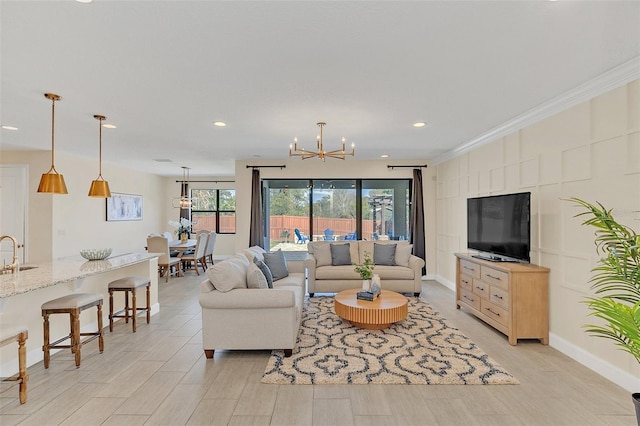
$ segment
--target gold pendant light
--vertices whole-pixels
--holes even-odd
[[[90,187],[88,195],[92,197],[110,198],[111,195],[108,183],[102,176],[101,171],[101,163],[102,141],[102,121],[106,119],[106,117],[101,115],[94,115],[94,119],[95,118],[99,120],[99,174],[96,180],[93,180]]]
[[[181,182],[181,197],[172,200],[172,204],[174,208],[186,209],[187,210],[191,208],[192,204],[192,200],[187,193],[189,185],[189,172],[190,168],[182,165],[183,173],[183,178]]]
[[[37,192],[42,193],[64,194],[68,194],[67,188],[62,174],[59,174],[55,168],[54,163],[54,127],[55,105],[55,101],[61,101],[62,99],[60,95],[49,93],[45,93],[44,96],[52,101],[52,138],[51,161],[51,167],[48,172],[43,173],[37,191]]]

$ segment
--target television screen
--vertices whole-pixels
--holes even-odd
[[[489,260],[500,261],[516,260],[530,262],[530,192],[521,193],[472,198],[467,199],[467,225],[468,247],[470,249],[488,253],[488,256],[478,256]]]

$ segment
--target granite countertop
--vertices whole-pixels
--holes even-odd
[[[131,253],[113,254],[105,260],[88,261],[79,255],[62,258],[46,263],[21,265],[22,267],[31,266],[36,267],[13,274],[0,274],[0,299],[75,280],[139,263],[158,257],[157,254],[143,252]]]

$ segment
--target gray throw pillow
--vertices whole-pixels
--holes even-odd
[[[266,263],[256,257],[253,258],[253,263],[262,271],[262,275],[267,279],[267,285],[269,288],[273,288],[273,275],[271,275],[271,268],[270,270]]]
[[[396,244],[382,244],[374,243],[374,254],[373,259],[375,265],[380,265],[396,266],[395,260]]]
[[[264,253],[264,261],[269,268],[271,272],[274,282],[289,275],[287,265],[284,257],[284,253],[280,250],[274,252],[270,252]]]
[[[331,258],[331,262],[332,266],[347,265],[351,265],[350,244],[346,243],[347,244],[330,244]]]
[[[268,285],[268,288],[273,288],[273,277],[271,271],[267,265],[266,266],[265,262],[256,257],[254,257],[253,261],[255,265],[259,268],[265,277]]]

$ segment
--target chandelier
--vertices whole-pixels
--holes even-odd
[[[326,151],[323,146],[323,127],[327,124],[324,122],[318,122],[317,124],[320,128],[320,132],[317,137],[317,151],[313,151],[302,148],[298,148],[297,143],[297,137],[294,138],[294,143],[289,145],[289,157],[301,157],[303,160],[316,157],[323,161],[327,158],[334,158],[343,160],[348,156],[354,156],[355,150],[353,142],[351,145],[351,152],[345,152],[345,137],[342,138],[342,147],[331,151]]]
[[[189,172],[190,168],[182,165],[183,173],[183,178],[181,182],[181,198],[175,198],[171,201],[174,208],[186,209],[190,209],[192,205],[192,199],[188,196],[189,186]]]

